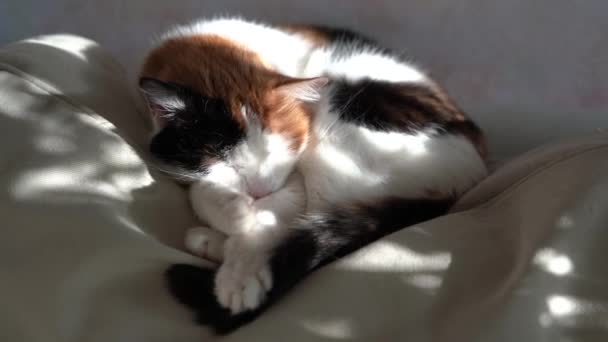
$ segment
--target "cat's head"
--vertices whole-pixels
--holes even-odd
[[[312,111],[311,105],[318,97],[317,90],[327,82],[325,78],[303,79],[292,79],[278,75],[272,82],[255,90],[250,97],[241,96],[237,99],[207,96],[189,86],[146,77],[140,79],[140,88],[146,100],[155,125],[155,130],[149,146],[151,154],[159,161],[161,168],[167,170],[185,180],[193,181],[207,176],[213,172],[224,172],[228,168],[240,177],[242,189],[255,198],[262,197],[281,188],[308,142]]]

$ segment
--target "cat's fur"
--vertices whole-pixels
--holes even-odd
[[[167,272],[171,288],[176,297],[197,311],[200,319],[223,334],[252,319],[310,271],[333,259],[400,228],[442,215],[454,200],[486,175],[484,139],[480,131],[437,85],[419,70],[369,39],[350,31],[316,27],[272,27],[239,19],[216,19],[175,28],[163,36],[160,43],[148,56],[143,67],[140,85],[156,124],[156,131],[149,147],[166,171],[193,183],[190,188],[193,209],[204,222],[228,236],[226,243],[197,229],[188,232],[185,244],[195,253],[223,262],[217,272],[186,265],[175,265]]]

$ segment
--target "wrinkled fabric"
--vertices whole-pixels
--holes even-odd
[[[184,189],[146,166],[145,143],[151,128],[119,65],[95,43],[82,38],[66,35],[38,37],[0,49],[0,213],[2,218],[0,246],[0,341],[59,341],[214,341],[206,328],[195,325],[191,313],[172,299],[165,289],[163,273],[170,263],[185,262],[210,267],[210,263],[182,252],[183,230],[196,225]],[[506,163],[462,199],[450,214],[395,233],[315,272],[261,318],[224,339],[231,341],[605,341],[608,336],[608,275],[604,264],[608,257],[608,135],[599,134],[539,148]]]

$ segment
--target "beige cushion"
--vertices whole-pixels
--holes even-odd
[[[145,167],[148,122],[133,100],[133,86],[126,82],[123,70],[93,42],[74,36],[44,36],[11,45],[0,50],[0,214],[2,218],[0,246],[0,290],[3,300],[0,310],[0,335],[3,341],[211,341],[207,330],[193,324],[191,312],[175,303],[164,288],[163,271],[173,262],[209,263],[181,252],[183,230],[196,224],[182,188]],[[393,234],[311,275],[290,295],[255,322],[225,339],[229,341],[324,341],[344,339],[355,341],[515,341],[602,340],[608,330],[608,275],[603,264],[608,258],[607,206],[608,178],[608,136],[602,134],[538,149],[508,163],[463,198],[454,213]]]

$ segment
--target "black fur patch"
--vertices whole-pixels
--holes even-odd
[[[352,30],[341,28],[330,27],[328,26],[312,25],[311,28],[324,34],[331,41],[333,46],[338,47],[341,45],[344,45],[344,47],[352,47],[352,45],[356,45],[360,48],[366,46],[373,48],[377,50],[386,50],[380,47],[378,43],[373,39],[359,32]]]
[[[331,42],[333,58],[342,58],[357,54],[364,50],[369,50],[384,54],[391,55],[397,58],[401,57],[393,51],[380,45],[377,41],[359,32],[347,29],[322,26],[314,26],[314,28],[327,36]]]
[[[256,311],[248,312],[236,316],[232,316],[229,310],[220,306],[214,294],[214,283],[215,271],[186,264],[173,264],[166,272],[166,276],[170,292],[183,304],[191,308],[196,313],[196,322],[200,324],[209,326],[217,334],[222,335],[230,333],[240,326],[249,322],[258,316]]]
[[[392,198],[373,205],[358,205],[347,208],[338,209],[328,214],[312,215],[295,226],[289,238],[276,248],[273,259],[273,273],[282,274],[292,273],[297,274],[304,273],[344,256],[386,235],[401,229],[445,214],[453,203],[453,199],[438,200],[424,199],[417,199],[413,200]],[[296,271],[299,267],[303,271]]]
[[[166,126],[151,139],[150,148],[151,154],[167,165],[176,166],[189,171],[198,172],[204,172],[206,167],[223,158],[225,154],[242,140],[245,136],[244,130],[234,118],[223,101],[219,99],[211,99],[203,96],[190,88],[173,83],[155,80],[147,82],[156,82],[156,86],[163,86],[166,94],[171,94],[183,102],[185,106],[183,110],[178,110],[166,116]]]
[[[455,120],[457,116],[462,114],[427,87],[422,85],[408,84],[397,84],[372,80],[366,80],[355,83],[344,81],[333,81],[333,91],[331,101],[332,110],[340,113],[341,119],[350,122],[380,131],[397,131],[410,133],[429,126],[444,127],[449,122]]]

